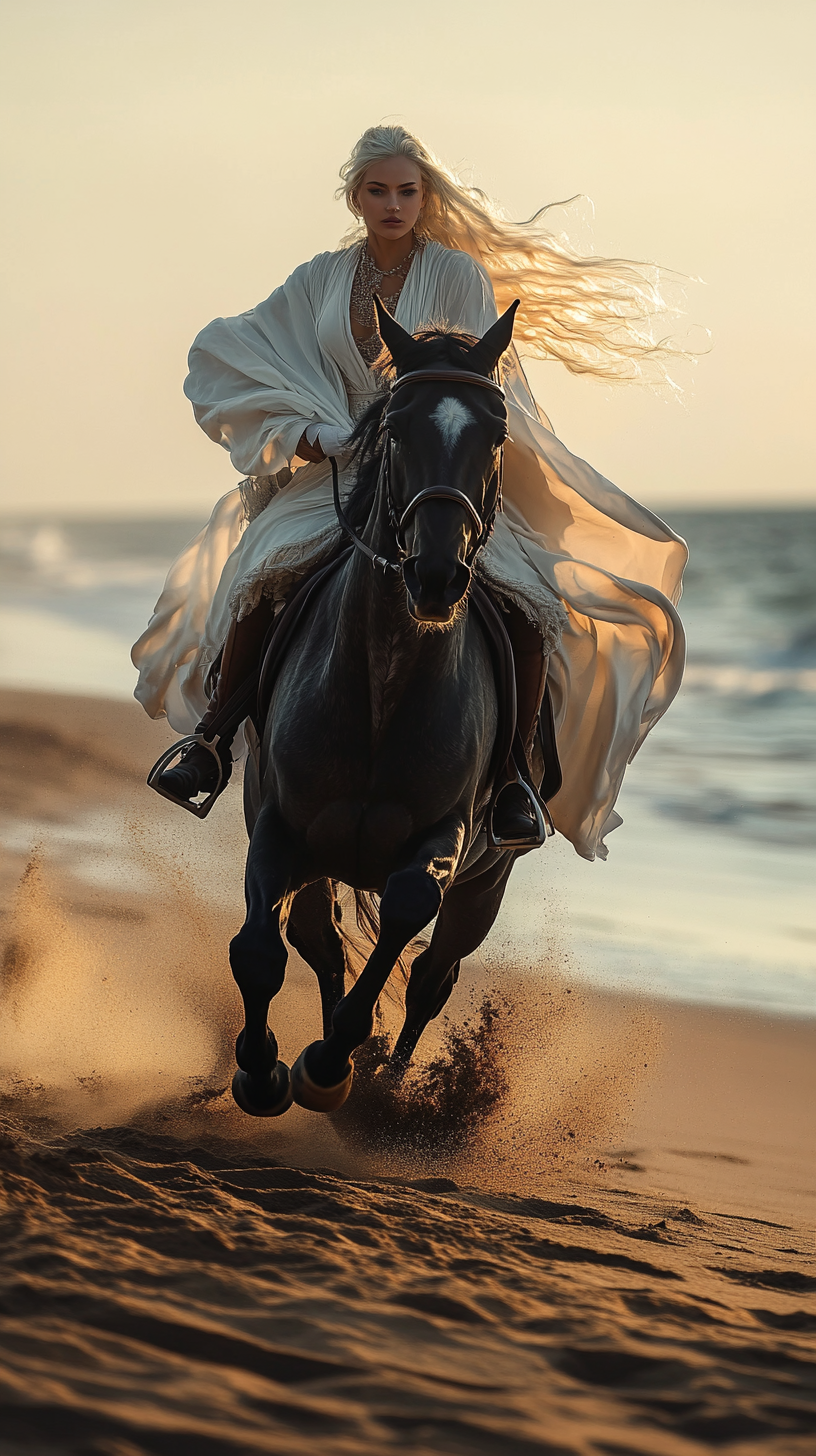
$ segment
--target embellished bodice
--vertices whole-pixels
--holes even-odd
[[[382,356],[384,345],[378,327],[374,299],[376,294],[391,314],[395,314],[402,291],[414,261],[424,250],[427,239],[422,235],[416,237],[409,253],[395,268],[385,271],[378,268],[372,257],[365,239],[359,246],[359,252],[352,283],[350,305],[351,330],[357,350],[368,368],[372,369]]]

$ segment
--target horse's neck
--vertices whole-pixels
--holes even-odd
[[[465,613],[445,631],[423,630],[411,617],[407,608],[406,591],[401,576],[377,566],[357,551],[349,564],[341,609],[340,638],[343,654],[352,656],[356,668],[367,675],[374,734],[382,730],[402,697],[410,690],[417,677],[441,679],[456,671],[461,655]],[[381,496],[375,504],[363,535],[369,547],[387,559],[394,558],[394,532]]]

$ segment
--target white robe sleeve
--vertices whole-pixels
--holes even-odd
[[[265,302],[237,317],[216,319],[197,336],[189,355],[189,373],[183,388],[193,407],[196,419],[208,436],[228,450],[236,470],[246,475],[274,475],[291,461],[303,432],[310,423],[318,421],[349,429],[351,424],[342,385],[327,366],[318,343],[312,294],[313,271],[320,258],[299,267]]]

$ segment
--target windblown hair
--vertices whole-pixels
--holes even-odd
[[[662,294],[660,271],[654,266],[621,259],[582,255],[544,226],[546,214],[561,203],[548,204],[525,222],[511,222],[485,193],[463,181],[401,125],[369,127],[340,171],[343,184],[338,190],[357,219],[361,218],[356,194],[370,165],[397,156],[409,157],[420,169],[424,191],[420,231],[449,249],[465,251],[483,266],[490,277],[500,312],[516,298],[522,299],[513,337],[524,352],[539,358],[560,360],[573,374],[588,374],[608,379],[638,379],[655,372],[647,367],[650,361],[665,378],[667,361],[687,352],[654,332],[656,321],[672,312]],[[363,237],[362,227],[356,227],[343,240],[348,247]]]

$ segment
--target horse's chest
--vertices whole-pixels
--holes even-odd
[[[376,745],[383,735],[399,706],[405,692],[406,678],[411,672],[413,663],[402,639],[396,632],[391,639],[387,636],[369,649],[368,660],[368,691],[372,744]]]
[[[362,887],[376,888],[383,874],[423,832],[456,809],[467,824],[475,797],[479,797],[495,733],[495,698],[489,667],[478,652],[469,664],[417,664],[387,641],[346,659],[343,672],[327,673],[317,653],[302,652],[292,662],[273,704],[266,760],[269,784],[283,818],[307,850],[313,872]]]
[[[467,821],[473,796],[473,778],[478,776],[478,725],[460,711],[453,717],[440,711],[438,702],[428,699],[412,703],[412,713],[393,714],[378,733],[366,712],[327,707],[316,712],[308,728],[301,719],[288,744],[272,742],[271,758],[277,782],[277,798],[285,819],[306,843],[317,872],[362,887],[377,888],[384,866],[391,866],[416,836],[458,807]]]

